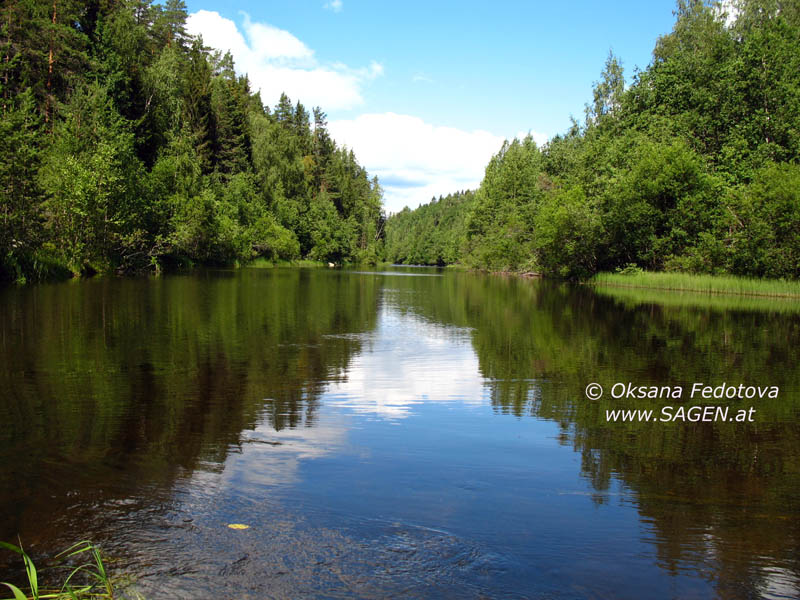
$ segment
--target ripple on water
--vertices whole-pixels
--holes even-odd
[[[138,574],[136,589],[148,597],[194,598],[205,597],[267,598],[330,597],[382,598],[391,596],[462,597],[481,597],[498,593],[497,584],[512,563],[508,558],[485,550],[478,544],[448,532],[401,522],[365,521],[346,524],[340,528],[310,526],[301,519],[275,516],[271,521],[267,513],[247,530],[231,532],[220,523],[207,522],[191,527],[182,527],[169,543],[173,550],[160,554],[157,564],[140,556],[140,562],[151,566]]]

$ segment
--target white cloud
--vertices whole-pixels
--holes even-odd
[[[264,23],[252,22],[248,14],[244,14],[244,28],[250,43],[249,49],[255,59],[261,61],[280,60],[313,64],[313,51],[307,47],[304,43],[289,32]],[[228,21],[235,27],[234,23]]]
[[[330,10],[337,13],[342,11],[343,7],[343,4],[342,0],[332,0],[324,5],[324,9]]]
[[[314,55],[314,51],[291,33],[268,24],[253,22],[245,13],[242,32],[232,20],[212,11],[201,10],[190,15],[187,20],[187,30],[194,35],[202,35],[205,45],[224,51],[230,51],[235,61],[238,72],[248,74],[253,90],[260,90],[262,99],[268,105],[275,104],[283,91],[294,101],[299,100],[308,107],[321,106],[326,110],[349,109],[364,103],[361,91],[364,83],[383,74],[383,66],[374,61],[368,67],[352,68],[340,63],[321,65]]]
[[[370,173],[378,175],[385,192],[385,205],[388,212],[397,212],[407,205],[412,208],[429,201],[432,197],[466,189],[476,189],[483,177],[485,168],[490,159],[501,147],[505,138],[482,130],[467,131],[429,124],[417,117],[392,113],[364,114],[350,120],[337,120],[329,123],[329,130],[336,141],[353,149],[358,159]],[[530,132],[537,144],[544,144],[546,135]]]

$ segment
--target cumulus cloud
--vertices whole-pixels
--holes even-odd
[[[332,11],[337,13],[342,11],[343,7],[343,3],[342,0],[332,0],[324,4],[324,8]]]
[[[291,33],[268,24],[253,22],[245,13],[242,30],[231,20],[214,11],[199,10],[187,18],[187,30],[194,35],[201,35],[206,45],[224,52],[230,51],[240,73],[249,75],[252,88],[261,91],[262,100],[268,104],[275,104],[283,91],[293,100],[299,100],[308,106],[323,106],[325,110],[350,109],[363,103],[361,89],[366,82],[383,74],[383,66],[373,61],[368,67],[352,68],[340,63],[323,65],[315,58],[313,50]]]
[[[432,125],[417,117],[391,113],[365,114],[349,120],[336,120],[329,123],[329,130],[336,141],[353,149],[360,162],[373,174],[377,174],[385,193],[385,205],[388,212],[397,212],[405,206],[413,208],[435,197],[457,191],[477,188],[483,176],[485,168],[490,159],[501,147],[505,138],[483,130],[466,131],[456,128]],[[546,140],[545,134],[530,132],[537,144],[543,144]]]

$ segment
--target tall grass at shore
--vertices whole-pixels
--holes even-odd
[[[730,276],[698,275],[674,272],[652,272],[633,270],[632,272],[610,273],[598,273],[588,282],[592,285],[658,289],[677,291],[696,292],[710,294],[730,294],[754,296],[800,298],[800,281],[758,279]]]

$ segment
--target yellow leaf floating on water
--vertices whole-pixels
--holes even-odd
[[[239,530],[247,529],[251,526],[244,524],[234,523],[228,525],[228,528]]]

